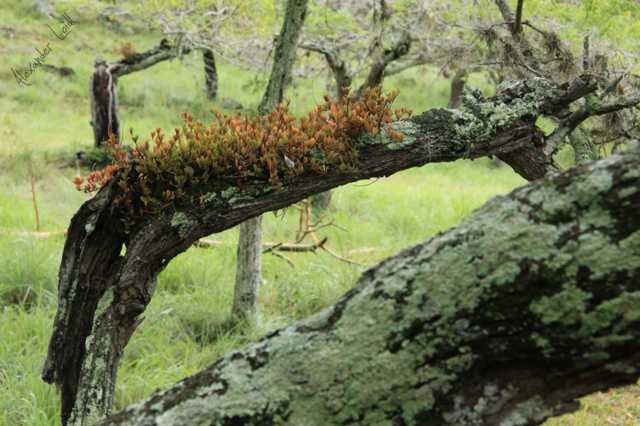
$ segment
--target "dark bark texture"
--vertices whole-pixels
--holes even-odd
[[[199,373],[109,418],[99,425],[177,426],[187,424],[230,425],[371,425],[375,424],[476,426],[485,425],[538,425],[552,416],[578,409],[576,399],[591,392],[636,382],[640,374],[640,156],[638,152],[593,163],[529,185],[487,203],[456,228],[409,249],[365,272],[355,287],[330,308],[289,327],[271,333],[257,343],[233,353]]]
[[[409,119],[396,122],[390,126],[404,134],[403,142],[396,142],[383,131],[378,136],[363,135],[352,141],[359,157],[357,166],[349,170],[330,169],[324,176],[309,173],[286,179],[278,187],[268,183],[268,177],[246,181],[239,187],[236,179],[218,181],[215,187],[204,188],[200,198],[204,203],[177,205],[156,215],[151,215],[128,234],[122,233],[123,213],[115,207],[114,201],[121,189],[113,183],[106,186],[80,208],[71,222],[60,268],[58,307],[43,376],[46,381],[59,385],[62,391],[63,421],[76,425],[88,424],[109,413],[119,359],[154,292],[156,277],[169,261],[205,236],[228,229],[265,212],[280,209],[315,194],[357,180],[390,175],[405,169],[430,163],[494,155],[503,156],[527,178],[541,178],[553,166],[544,154],[544,136],[534,123],[542,114],[553,113],[594,90],[588,78],[558,86],[540,78],[506,85],[494,98],[485,98],[476,93],[466,96],[461,110],[434,109]],[[522,161],[515,153],[527,153],[526,161]]]
[[[96,147],[99,147],[113,135],[117,143],[119,136],[119,125],[116,90],[117,81],[112,74],[110,69],[104,61],[98,60],[95,65],[95,69],[91,79],[91,85],[90,89],[92,118],[91,123],[94,134],[94,143]]]

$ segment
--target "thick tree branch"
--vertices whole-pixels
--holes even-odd
[[[491,201],[456,228],[403,252],[364,273],[359,282],[332,307],[294,325],[269,334],[259,342],[227,356],[201,372],[103,421],[100,425],[139,425],[228,424],[265,425],[290,424],[403,424],[473,426],[516,424],[539,425],[549,417],[578,409],[576,399],[590,393],[635,382],[640,376],[640,214],[640,153],[636,152],[600,161],[530,185]]]

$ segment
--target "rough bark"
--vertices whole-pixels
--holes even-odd
[[[549,417],[578,409],[577,398],[599,390],[634,383],[640,374],[640,152],[611,158],[524,187],[489,202],[456,228],[403,252],[364,273],[357,284],[333,306],[301,322],[269,334],[259,342],[227,356],[201,372],[109,418],[99,425],[181,425],[186,424],[237,425],[370,425],[374,424],[479,426],[484,425],[539,425]]]
[[[505,155],[522,150],[537,154],[531,159],[544,158],[543,133],[534,125],[540,116],[563,108],[596,89],[586,78],[558,87],[545,80],[534,79],[502,87],[495,97],[486,99],[479,95],[467,96],[461,110],[434,109],[409,119],[391,124],[404,135],[402,142],[395,141],[384,132],[376,136],[362,135],[353,141],[359,163],[352,169],[331,169],[320,178],[313,172],[286,179],[278,186],[269,185],[267,178],[244,181],[240,188],[236,179],[220,179],[211,188],[203,188],[199,198],[203,203],[178,205],[148,217],[126,236],[122,231],[123,211],[116,209],[114,202],[121,190],[115,183],[109,184],[80,208],[71,222],[60,268],[58,307],[43,376],[44,380],[58,385],[62,392],[62,418],[65,423],[74,411],[73,425],[89,424],[91,416],[108,413],[119,361],[125,347],[154,291],[156,277],[169,261],[205,236],[228,229],[265,212],[283,208],[310,196],[353,181],[390,175],[405,169],[430,163],[494,155]],[[531,178],[541,177],[549,170],[544,167],[526,168],[526,164],[515,163]],[[99,301],[103,306],[96,314]]]
[[[107,289],[116,284],[118,279],[117,272],[120,266],[120,251],[124,240],[124,236],[112,214],[109,204],[114,188],[106,188],[104,197],[97,197],[85,203],[80,211],[74,217],[67,232],[67,238],[60,267],[58,293],[59,304],[49,345],[49,350],[42,376],[44,381],[57,384],[61,391],[61,423],[66,424],[76,403],[77,390],[82,377],[81,370],[85,356],[85,342],[92,329],[92,322],[99,302]],[[94,376],[108,378],[108,375],[99,372]]]
[[[96,147],[100,147],[104,142],[109,140],[113,136],[118,143],[119,138],[119,124],[117,104],[117,81],[112,74],[111,70],[103,60],[96,60],[94,72],[91,79],[90,95],[91,97],[91,124],[94,134],[94,143]]]
[[[215,57],[213,51],[209,49],[203,50],[203,57],[205,78],[206,90],[207,98],[211,100],[215,100],[217,96],[218,88],[218,75],[215,61]]]
[[[240,225],[237,255],[237,263],[232,314],[235,318],[250,317],[256,312],[256,306],[259,288],[262,282],[261,266],[262,260],[262,217],[256,217]],[[283,101],[284,93],[295,59],[295,52],[306,14],[308,0],[288,0],[283,24],[280,35],[276,43],[274,59],[272,70],[268,84],[258,109],[259,114],[267,114]]]

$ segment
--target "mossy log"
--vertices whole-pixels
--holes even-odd
[[[357,167],[347,169],[331,169],[321,177],[312,172],[285,179],[278,185],[269,184],[268,178],[247,180],[239,188],[236,183],[221,180],[217,188],[204,188],[196,205],[177,205],[147,217],[132,232],[125,232],[123,210],[115,207],[122,188],[112,183],[106,186],[93,198],[82,206],[71,221],[60,266],[58,292],[58,307],[43,374],[44,381],[57,384],[61,389],[63,424],[87,425],[110,412],[118,364],[125,348],[154,292],[157,276],[171,260],[202,237],[228,229],[265,212],[280,209],[310,196],[356,180],[390,175],[405,169],[430,163],[494,155],[500,156],[527,179],[542,178],[553,166],[544,153],[544,133],[534,124],[540,116],[562,109],[594,90],[596,85],[585,78],[562,85],[555,85],[539,78],[504,86],[495,97],[485,98],[478,94],[467,96],[460,110],[434,109],[409,119],[396,122],[391,125],[405,136],[402,142],[395,141],[384,132],[377,135],[361,135],[353,142],[358,154]]]
[[[405,251],[365,272],[356,285],[333,306],[289,327],[273,332],[257,343],[229,355],[199,373],[109,418],[99,425],[179,426],[187,424],[232,425],[538,425],[549,417],[577,409],[576,398],[592,392],[636,382],[640,373],[640,154],[613,157],[521,188],[492,200],[457,227]]]

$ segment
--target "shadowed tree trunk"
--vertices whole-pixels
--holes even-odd
[[[228,229],[268,211],[278,210],[317,193],[357,180],[386,176],[405,169],[430,163],[498,155],[529,180],[539,178],[555,168],[545,152],[546,141],[544,133],[535,125],[539,117],[565,109],[577,100],[596,90],[597,85],[586,77],[557,86],[542,78],[505,85],[495,97],[469,96],[460,110],[434,109],[408,119],[395,122],[390,125],[405,136],[401,142],[395,141],[384,130],[375,136],[365,134],[353,137],[352,143],[358,160],[353,169],[330,168],[322,177],[309,171],[273,187],[266,177],[248,180],[239,188],[236,179],[220,180],[215,188],[202,188],[198,203],[179,205],[145,217],[128,234],[123,231],[123,222],[129,220],[124,210],[116,208],[114,201],[121,196],[122,188],[113,181],[103,188],[74,215],[69,228],[59,271],[58,306],[42,377],[45,381],[56,384],[61,390],[63,424],[87,425],[109,413],[113,399],[118,365],[125,348],[154,292],[157,276],[173,258],[207,235]],[[611,104],[590,112],[611,111]],[[580,194],[591,194],[591,190],[584,186]],[[567,227],[568,237],[574,228]]]
[[[218,88],[218,75],[215,61],[215,57],[213,51],[209,49],[205,49],[203,52],[203,57],[205,77],[206,90],[207,98],[211,100],[215,100],[217,96]]]
[[[454,229],[404,251],[364,273],[356,285],[333,306],[309,318],[272,333],[255,343],[222,359],[201,372],[103,421],[100,425],[151,425],[178,426],[186,424],[299,425],[389,424],[438,426],[539,425],[550,417],[578,409],[577,398],[590,393],[636,382],[640,373],[640,152],[622,157],[614,157],[520,188],[508,195],[493,199]]]
[[[391,49],[383,50],[380,48],[377,54],[378,56],[371,66],[365,80],[356,91],[357,96],[361,97],[367,89],[380,85],[383,81],[385,75],[385,71],[389,64],[399,59],[408,53],[411,45],[411,37],[406,33]]]
[[[234,301],[232,309],[232,316],[236,318],[246,317],[255,313],[259,288],[262,282],[261,266],[262,248],[262,216],[257,216],[242,224],[239,230],[239,236],[234,294]],[[259,114],[264,115],[270,112],[283,101],[284,93],[295,59],[296,48],[306,14],[308,0],[288,0],[283,25],[275,47],[274,60],[271,75],[266,89],[258,109]]]

